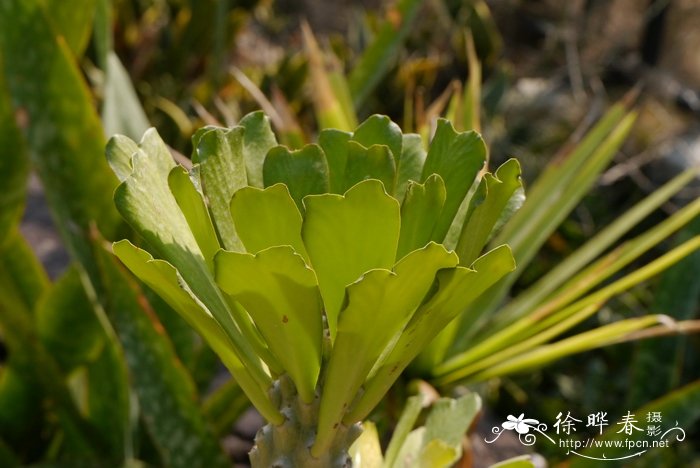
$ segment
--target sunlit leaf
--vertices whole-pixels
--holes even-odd
[[[268,151],[277,145],[277,141],[275,136],[270,127],[270,122],[268,117],[263,112],[259,111],[248,114],[242,118],[239,123],[245,130],[244,134],[243,149],[244,156],[247,174],[247,182],[251,186],[263,188],[263,164]]]
[[[321,300],[314,273],[306,266],[302,257],[297,255],[290,246],[278,246],[264,250],[255,255],[221,251],[216,258],[216,279],[221,288],[241,303],[252,317],[272,351],[294,382],[303,401],[307,403],[312,402],[321,362],[321,341],[322,337]]]
[[[437,271],[457,266],[458,258],[454,253],[448,253],[441,245],[432,243],[427,246],[408,255],[396,265],[393,271],[378,269],[368,272],[358,281],[347,288],[346,306],[341,310],[336,338],[328,366],[319,415],[319,434],[331,433],[334,426],[341,422],[343,411],[348,408],[376,361],[395,335],[402,330],[433,284]],[[372,327],[367,327],[367,323],[373,323]]]
[[[265,186],[269,187],[275,184],[282,183],[286,185],[292,197],[300,210],[303,210],[302,199],[308,195],[327,193],[329,186],[329,170],[323,150],[317,145],[308,145],[299,150],[292,151],[282,146],[277,146],[269,151],[265,160],[263,168],[263,177]]]
[[[438,286],[429,299],[420,306],[407,325],[404,332],[365,386],[365,391],[348,414],[345,420],[359,420],[365,417],[381,398],[402,371],[431,340],[471,302],[504,275],[513,270],[515,265],[509,249],[505,246],[494,250],[479,259],[473,266],[474,270],[461,267],[438,272],[437,276]]]
[[[468,191],[485,162],[486,156],[486,148],[480,136],[476,132],[457,133],[449,122],[445,120],[439,120],[436,132],[428,151],[422,174],[422,181],[426,180],[431,174],[439,174],[445,183],[446,199],[432,238],[435,242],[441,242],[449,230],[451,223]]]
[[[413,181],[409,183],[405,198],[401,207],[401,230],[397,258],[401,258],[408,253],[427,244],[431,239],[445,201],[446,195],[444,183],[440,175],[434,174],[427,179],[423,185]]]
[[[346,192],[344,196],[329,194],[308,196],[304,200],[306,213],[302,227],[302,236],[313,268],[316,273],[324,302],[331,338],[335,339],[338,318],[345,292],[345,287],[358,279],[363,273],[376,268],[389,269],[393,266],[399,234],[399,204],[385,192],[382,184],[376,180],[368,180],[358,184]]]
[[[301,237],[302,217],[293,200],[286,185],[282,184],[275,184],[263,190],[251,187],[246,187],[236,192],[231,201],[231,212],[236,228],[243,243],[249,253],[255,253],[273,246],[288,245],[308,261],[308,256]]]
[[[243,247],[234,227],[229,208],[229,203],[235,191],[247,185],[247,180],[243,146],[243,138],[244,130],[241,126],[229,130],[225,129],[213,128],[195,136],[196,146],[192,161],[197,164],[202,187],[207,196],[214,223],[223,246],[229,250],[236,251],[243,251]]]
[[[519,163],[515,159],[511,159],[499,167],[493,176],[489,173],[485,174],[480,184],[484,189],[483,198],[476,195],[480,193],[478,189],[470,201],[469,209],[456,248],[462,265],[469,265],[477,258],[488,241],[493,230],[510,200],[517,190],[522,188]]]

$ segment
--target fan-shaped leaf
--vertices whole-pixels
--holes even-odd
[[[269,118],[261,111],[256,111],[246,115],[240,120],[239,125],[245,129],[243,145],[243,152],[246,166],[248,185],[261,188],[263,187],[263,164],[268,151],[277,145],[277,141],[275,136],[271,129]]]
[[[229,208],[229,203],[235,191],[247,185],[247,180],[243,150],[243,138],[244,130],[241,126],[230,129],[214,128],[192,137],[196,144],[192,160],[198,165],[198,172],[202,187],[207,199],[218,234],[225,248],[232,251],[244,251],[243,247],[234,227]]]
[[[403,140],[401,130],[397,124],[391,121],[389,117],[375,114],[371,116],[358,126],[353,133],[351,140],[359,143],[367,149],[374,145],[383,145],[388,147],[395,161],[396,166],[398,166],[402,153]]]
[[[167,183],[168,174],[175,165],[171,158],[165,145],[154,130],[149,130],[131,159],[132,172],[115,191],[115,203],[122,216],[142,235],[157,254],[175,267],[193,293],[217,320],[227,335],[236,354],[263,387],[269,385],[270,379],[241,330],[249,319],[245,314],[228,306],[216,285],[194,236]],[[118,159],[132,148],[133,142],[124,144],[124,139],[114,141],[108,148],[112,153],[110,159]]]
[[[290,151],[287,147],[279,146],[271,149],[268,153],[263,166],[263,178],[266,187],[279,183],[285,184],[299,209],[303,211],[302,199],[307,195],[327,193],[329,185],[328,165],[322,149],[317,144],[305,145],[301,150]]]
[[[231,212],[236,228],[243,243],[249,253],[256,253],[273,246],[289,245],[308,262],[308,256],[301,237],[302,217],[287,188],[284,184],[276,184],[263,190],[251,187],[246,187],[235,193],[231,201]]]
[[[454,267],[459,263],[456,254],[447,252],[442,245],[432,243],[422,249],[414,251],[398,263],[392,271],[380,269],[369,271],[358,281],[347,288],[347,304],[340,314],[336,339],[328,366],[320,409],[317,445],[322,442],[321,435],[332,434],[333,427],[341,421],[343,413],[349,406],[377,360],[396,334],[402,330],[433,284],[437,270]]]
[[[470,303],[505,274],[513,270],[515,266],[510,250],[506,245],[493,250],[473,264],[473,270],[461,267],[438,272],[437,276],[438,286],[431,298],[419,307],[392,349],[365,386],[365,391],[345,418],[345,422],[362,420],[378,402],[398,376],[420,351],[424,349],[433,338]]]
[[[422,184],[415,182],[409,182],[405,198],[401,207],[401,228],[397,259],[401,258],[408,253],[427,244],[431,240],[434,229],[439,217],[446,198],[446,193],[443,179],[437,174],[433,174]]]
[[[458,133],[448,121],[441,119],[438,123],[436,132],[429,149],[423,169],[422,181],[426,180],[431,174],[439,174],[444,180],[446,191],[446,200],[432,239],[439,243],[443,240],[462,202],[473,183],[479,171],[483,168],[486,158],[486,147],[479,134],[473,131]]]
[[[509,201],[516,191],[522,188],[522,183],[520,179],[520,166],[516,159],[510,159],[498,168],[494,175],[487,173],[480,183],[480,190],[483,186],[483,196],[476,196],[482,192],[478,189],[470,201],[469,209],[456,248],[462,265],[469,265],[477,258],[488,241],[493,230],[507,206]]]
[[[395,185],[396,168],[394,160],[388,147],[381,145],[376,145],[366,148],[354,141],[349,141],[347,145],[347,160],[344,178],[344,187],[347,189],[364,180],[371,179],[376,179],[381,181],[389,194],[393,194]]]
[[[136,247],[127,240],[122,240],[113,245],[113,252],[128,269],[169,304],[174,309],[201,335],[221,358],[243,390],[263,415],[270,420],[279,420],[280,416],[275,408],[271,404],[267,396],[233,351],[226,336],[205,308],[188,292],[181,286],[183,282],[178,273],[172,265],[163,260],[154,259],[149,253]]]
[[[216,257],[217,282],[226,293],[230,294],[246,308],[277,358],[294,382],[303,401],[310,404],[313,399],[321,362],[322,319],[321,300],[314,273],[305,264],[304,260],[288,246],[277,246],[262,251],[256,255],[244,254],[222,251]]]
[[[382,268],[388,269],[393,266],[398,240],[400,224],[398,203],[385,192],[381,182],[373,179],[358,184],[346,192],[344,196],[329,194],[308,196],[304,200],[306,213],[302,228],[302,237],[318,280],[325,307],[331,339],[335,338],[338,316],[342,303],[346,286],[354,282],[364,273],[372,269]]]
[[[319,144],[325,153],[329,170],[329,188],[330,193],[341,194],[345,192],[345,172],[347,163],[348,151],[347,144],[352,136],[351,133],[333,129],[325,129],[320,132],[318,140]]]
[[[417,181],[421,180],[421,176],[427,153],[423,146],[423,141],[421,136],[417,134],[403,134],[402,151],[401,156],[397,164],[397,183],[395,192],[395,196],[400,202],[403,198],[410,180]]]

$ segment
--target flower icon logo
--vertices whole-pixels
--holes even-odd
[[[512,415],[507,415],[507,421],[502,423],[502,427],[507,430],[515,430],[519,434],[527,434],[531,428],[536,428],[539,423],[539,421],[535,419],[524,419],[524,413],[521,413],[517,418]]]

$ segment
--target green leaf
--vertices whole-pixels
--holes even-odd
[[[19,228],[15,226],[4,241],[0,245],[0,303],[8,309],[7,315],[21,314],[27,319],[31,319],[40,297],[49,289],[49,278],[29,245],[19,232]],[[14,337],[10,332],[2,338],[9,341]]]
[[[87,450],[86,457],[95,457],[97,452],[107,453],[109,447],[98,432],[85,420],[77,407],[74,399],[66,385],[64,377],[57,362],[40,341],[34,327],[32,311],[35,307],[40,297],[47,289],[48,278],[26,242],[15,227],[3,244],[0,244],[0,332],[11,357],[10,365],[19,378],[19,385],[27,385],[39,391],[28,394],[47,398],[54,402],[58,423],[63,429],[70,428],[76,440],[80,440]],[[18,408],[23,408],[23,402],[17,401]],[[0,417],[7,417],[7,413],[0,412]],[[36,416],[29,416],[31,421]]]
[[[174,164],[165,145],[153,129],[145,134],[139,150],[131,158],[132,173],[115,191],[115,203],[121,214],[144,238],[157,254],[172,265],[182,277],[188,288],[215,319],[225,332],[237,357],[255,379],[265,389],[272,380],[263,368],[259,358],[249,344],[255,341],[255,336],[251,329],[250,320],[245,312],[227,304],[216,284],[193,234],[168,185],[167,178]],[[122,145],[124,139],[114,141],[108,148],[110,159],[117,160],[127,152],[118,149],[130,148],[132,144]],[[231,220],[230,212],[227,217]]]
[[[229,209],[230,201],[235,191],[247,185],[246,168],[244,158],[244,130],[241,126],[230,129],[212,128],[197,135],[192,139],[196,144],[193,160],[197,165],[203,191],[206,196],[221,243],[227,249],[233,251],[244,251],[243,247],[237,235]]]
[[[24,124],[20,126],[35,168],[41,178],[54,218],[72,256],[80,259],[90,273],[94,274],[95,265],[86,242],[88,226],[95,221],[107,237],[112,237],[121,223],[111,201],[111,193],[117,182],[100,156],[104,150],[104,137],[101,125],[92,103],[92,97],[65,41],[58,40],[39,1],[3,2],[0,8],[0,61],[15,111]],[[16,45],[26,43],[29,36],[32,42],[32,54]]]
[[[664,316],[646,316],[638,318],[621,320],[562,340],[554,343],[543,345],[504,361],[470,377],[470,379],[479,381],[494,377],[523,371],[539,367],[566,356],[613,344],[622,341],[634,332],[664,322]],[[453,381],[457,380],[457,372],[456,374],[441,380],[442,382]]]
[[[216,279],[221,288],[244,306],[255,322],[272,351],[294,382],[302,400],[308,404],[313,401],[321,364],[322,306],[315,275],[306,265],[303,259],[290,246],[277,246],[262,251],[255,255],[221,251],[216,258]]]
[[[278,183],[286,184],[290,193],[300,211],[303,211],[302,199],[308,195],[327,193],[329,188],[329,170],[323,150],[316,144],[305,145],[301,150],[292,151],[282,146],[277,146],[269,151],[265,160],[263,168],[263,177],[266,188]]]
[[[403,441],[399,453],[384,465],[389,468],[400,468],[406,466],[415,466],[423,468],[446,467],[452,466],[460,457],[462,452],[462,439],[481,407],[481,401],[477,395],[470,393],[458,399],[442,398],[434,403],[428,415],[424,426],[413,431],[406,437],[402,437]],[[414,410],[419,412],[420,406],[414,404]],[[410,426],[405,429],[410,431]]]
[[[375,179],[380,180],[383,184],[387,193],[393,194],[395,185],[396,168],[394,160],[388,147],[386,146],[375,145],[369,148],[364,147],[358,143],[351,141],[347,145],[347,162],[345,170],[344,183],[344,189],[349,189],[361,181],[369,179]]]
[[[385,454],[384,468],[393,468],[396,464],[398,455],[421,412],[424,406],[425,396],[422,394],[418,394],[407,399],[403,410],[394,430]]]
[[[55,32],[65,41],[75,57],[80,59],[88,43],[92,30],[93,20],[96,8],[96,0],[44,0],[39,3],[45,4],[46,15],[49,19],[54,27]]]
[[[42,414],[42,410],[36,403],[44,398],[42,388],[32,379],[22,373],[22,369],[16,370],[14,362],[15,358],[10,357],[0,370],[0,439],[7,443],[16,450],[20,451],[31,450],[38,442],[36,434],[46,429],[46,423]],[[18,463],[14,465],[5,466],[22,466]]]
[[[97,0],[93,28],[93,40],[97,66],[104,71],[107,67],[107,56],[113,49],[112,18],[112,0]]]
[[[422,173],[422,181],[426,180],[431,174],[439,174],[445,183],[446,199],[436,227],[434,231],[432,240],[439,242],[443,240],[462,202],[474,181],[479,171],[483,168],[486,158],[486,147],[480,136],[474,131],[458,133],[447,120],[440,119],[438,124],[435,135],[430,145]]]
[[[408,253],[427,244],[431,240],[434,229],[439,217],[446,198],[446,193],[443,180],[439,175],[433,174],[422,184],[413,181],[409,182],[405,198],[401,207],[401,227],[397,259],[401,258]]]
[[[381,468],[383,464],[382,452],[376,425],[370,421],[363,422],[363,429],[360,435],[351,446],[348,451],[352,459],[353,466],[360,468]]]
[[[139,151],[139,146],[131,138],[121,135],[114,135],[107,143],[105,153],[110,167],[121,183],[129,178],[133,170],[131,160],[133,155]],[[144,136],[149,132],[147,131]]]
[[[26,193],[27,178],[29,173],[29,160],[26,154],[26,147],[16,123],[11,101],[6,89],[4,75],[0,72],[0,147],[4,153],[0,156],[0,172],[3,176],[3,188],[0,192],[0,246],[5,238],[18,223],[22,214]]]
[[[308,256],[301,237],[302,217],[293,200],[286,185],[282,184],[275,184],[263,190],[252,187],[246,187],[236,192],[231,201],[231,213],[239,235],[247,251],[254,254],[273,246],[289,245],[308,262]]]
[[[511,253],[507,246],[502,246],[481,257],[473,266],[474,270],[461,267],[437,272],[437,287],[430,298],[425,300],[415,313],[392,349],[365,385],[365,391],[347,415],[344,421],[362,420],[378,402],[403,370],[428,343],[469,304],[504,275],[513,270],[515,266]]]
[[[323,444],[322,437],[332,434],[342,419],[343,413],[350,405],[376,362],[395,336],[403,329],[433,284],[437,272],[442,269],[456,267],[458,259],[454,252],[448,253],[442,245],[432,243],[422,249],[414,251],[398,263],[392,271],[380,269],[372,270],[347,288],[345,306],[340,313],[337,334],[326,372],[324,390],[320,403],[317,446]],[[366,325],[372,323],[371,328]]]
[[[428,443],[434,440],[439,440],[444,442],[456,451],[458,456],[461,454],[462,439],[467,430],[474,420],[481,408],[481,400],[476,393],[469,393],[457,399],[442,398],[433,404],[425,424],[426,430],[424,440]],[[455,459],[450,462],[451,464],[457,460]]]
[[[510,321],[532,310],[573,277],[584,278],[586,270],[584,267],[611,246],[641,221],[669,199],[690,181],[694,179],[697,173],[697,169],[693,168],[682,173],[656,190],[651,194],[628,210],[583,245],[511,302],[499,312],[499,318]],[[697,213],[690,204],[671,217],[675,221],[667,220],[636,239],[642,239],[657,231],[655,237],[657,242],[666,238],[683,223],[679,223],[669,230],[669,226],[682,216],[681,221],[689,220],[695,217]],[[650,248],[655,242],[645,242],[646,248]],[[610,270],[610,263],[606,262],[605,271]],[[562,289],[572,290],[572,283]],[[639,254],[643,253],[647,249],[640,249]],[[696,209],[700,210],[699,202]]]
[[[636,407],[652,399],[657,398],[678,387],[683,374],[683,370],[688,364],[685,357],[686,350],[689,345],[687,337],[676,336],[659,340],[646,340],[637,344],[630,367],[630,379],[632,383],[629,387],[627,402],[629,407]],[[700,252],[696,251],[680,261],[662,274],[656,287],[652,290],[654,298],[651,310],[662,312],[677,320],[690,320],[696,316],[696,307],[700,299]],[[696,218],[679,236],[681,241],[700,233],[700,218]]]
[[[488,368],[490,364],[497,364],[491,368],[501,366],[503,358],[519,354],[521,358],[523,351],[550,339],[569,329],[594,313],[606,300],[652,277],[700,248],[700,236],[696,236],[650,263],[617,280],[603,288],[571,304],[552,307],[544,306],[523,317],[497,332],[490,335],[484,340],[472,345],[468,350],[454,356],[434,369],[436,375],[451,375],[443,380],[452,381],[468,376],[476,370]]]
[[[86,295],[77,269],[71,268],[42,296],[36,308],[35,315],[37,333],[44,345],[59,363],[64,372],[68,373],[76,367],[96,359],[105,344],[105,337],[102,327],[94,313],[92,304]]]
[[[403,138],[401,130],[397,124],[391,121],[389,117],[375,114],[371,116],[362,123],[355,129],[351,140],[356,142],[369,149],[372,145],[383,145],[388,147],[394,160],[398,167],[402,153]]]
[[[339,93],[333,87],[329,73],[326,68],[326,58],[320,48],[313,33],[307,23],[303,22],[301,27],[305,51],[307,56],[310,82],[313,87],[312,100],[315,108],[316,118],[321,128],[336,128],[342,130],[349,130],[354,127],[355,119],[353,112],[345,107],[346,97],[344,91]]]
[[[514,457],[492,465],[488,468],[534,468],[537,466],[530,455],[521,455],[523,456]]]
[[[102,121],[105,133],[111,135],[118,133],[123,134],[131,138],[138,138],[151,126],[132,84],[129,74],[114,51],[108,51],[106,58],[104,93],[104,101],[102,111]]]
[[[332,194],[312,195],[305,198],[306,215],[302,227],[302,235],[309,257],[317,276],[332,340],[335,339],[338,316],[341,308],[346,286],[354,282],[364,273],[372,269],[380,268],[389,269],[393,266],[398,240],[400,224],[398,203],[385,192],[381,182],[374,180],[367,180],[357,184],[342,196]]]
[[[404,134],[402,144],[402,152],[397,165],[397,181],[395,193],[395,197],[399,200],[403,200],[405,194],[410,180],[417,181],[421,180],[422,171],[427,154],[424,148],[422,137],[417,134]]]
[[[244,135],[243,150],[247,174],[248,185],[256,187],[263,188],[263,164],[268,151],[277,145],[277,141],[275,136],[271,129],[269,118],[261,111],[257,111],[248,114],[241,119],[239,123],[245,130]]]
[[[157,331],[162,328],[152,312],[144,306],[139,288],[129,281],[107,252],[102,251],[99,257],[101,270],[106,284],[111,284],[107,294],[107,309],[109,317],[123,346],[127,364],[146,426],[165,464],[174,467],[213,466],[229,466],[217,441],[207,428],[195,403],[194,383],[177,359],[169,341]]]
[[[459,256],[461,265],[470,265],[479,255],[490,238],[495,226],[507,206],[509,201],[518,189],[522,189],[520,166],[516,159],[510,159],[497,169],[494,175],[486,173],[479,186],[484,188],[484,198],[477,196],[479,189],[470,201],[470,206],[457,244],[456,251]]]
[[[576,205],[590,188],[602,170],[606,167],[625,139],[631,129],[636,117],[634,113],[625,114],[624,104],[615,105],[574,149],[562,160],[561,158],[547,168],[528,192],[528,197],[522,207],[504,227],[500,234],[493,240],[494,244],[508,243],[513,250],[519,269],[496,288],[491,301],[485,308],[489,309],[499,302],[520,273],[554,230]]]
[[[87,392],[86,400],[87,416],[88,420],[103,437],[109,448],[109,453],[100,454],[102,461],[109,456],[117,460],[127,460],[134,457],[134,440],[138,431],[136,425],[137,409],[131,407],[132,388],[128,377],[124,355],[116,339],[110,340],[102,348],[96,358],[85,367]],[[109,398],[104,397],[109,394]]]
[[[213,273],[213,257],[220,248],[217,235],[202,195],[196,189],[187,170],[180,166],[175,166],[170,172],[168,178],[168,185],[179,207],[183,214],[209,268]]]
[[[418,466],[418,462],[425,432],[425,427],[422,426],[409,433],[400,449],[400,450],[393,465],[385,465],[391,468],[403,468],[407,466]],[[441,467],[443,465],[437,465]]]
[[[348,142],[352,136],[351,133],[333,129],[325,129],[320,132],[318,141],[326,156],[329,172],[329,188],[330,193],[341,194],[346,190],[345,185],[345,174],[348,156]]]
[[[418,459],[417,466],[421,468],[425,468],[442,467],[447,468],[451,466],[455,461],[459,459],[459,452],[456,448],[445,443],[444,441],[435,439],[437,440],[432,440],[423,446]],[[427,438],[426,431],[422,435],[423,439]]]
[[[193,295],[183,289],[184,281],[173,266],[166,261],[154,259],[149,253],[136,247],[127,240],[122,240],[113,245],[113,252],[127,268],[162,298],[186,320],[207,342],[219,356],[259,411],[270,421],[279,421],[281,416],[271,404],[263,388],[259,386],[254,375],[243,365],[230,345],[227,336],[205,309],[194,299]]]
[[[398,50],[411,28],[423,1],[419,0],[401,0],[391,9],[392,17],[383,21],[372,43],[363,53],[350,74],[348,81],[351,94],[354,99],[355,107],[359,108],[368,97],[395,62],[399,55]]]

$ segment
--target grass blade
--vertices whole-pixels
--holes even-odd
[[[369,47],[365,50],[350,74],[348,81],[350,92],[353,98],[356,109],[360,107],[393,65],[398,55],[398,49],[409,32],[424,0],[400,0],[389,12],[387,18],[380,27],[373,41]]]

